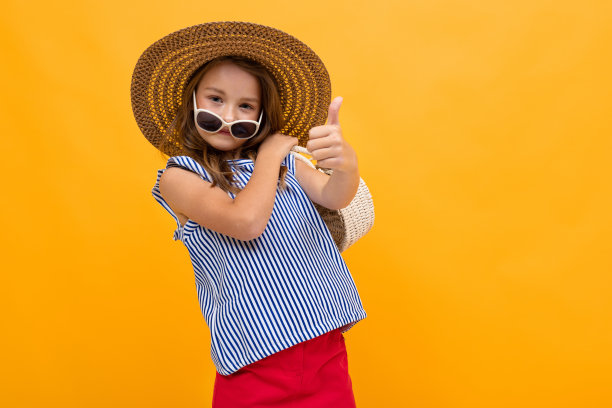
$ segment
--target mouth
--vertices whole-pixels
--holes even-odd
[[[224,129],[220,130],[216,133],[230,136],[231,134],[228,130]]]

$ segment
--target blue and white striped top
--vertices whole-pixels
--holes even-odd
[[[340,327],[346,332],[358,321],[366,317],[355,283],[325,224],[295,177],[295,159],[290,153],[282,162],[288,169],[285,179],[287,188],[277,190],[271,217],[262,235],[253,240],[242,241],[203,227],[189,219],[184,226],[159,193],[159,180],[165,169],[158,170],[157,181],[152,191],[154,198],[170,213],[177,223],[174,240],[181,240],[188,250],[194,270],[196,286],[200,307],[211,334],[211,357],[220,375],[228,375],[249,364],[282,350]],[[253,160],[229,160],[240,189],[246,185],[254,168]],[[199,174],[202,179],[213,182],[206,170],[190,157],[176,156],[169,159],[166,167],[179,166]]]

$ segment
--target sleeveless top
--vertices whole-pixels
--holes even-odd
[[[154,198],[171,214],[177,224],[173,240],[180,240],[187,247],[194,270],[196,289],[201,310],[211,334],[211,357],[220,375],[228,375],[247,365],[299,343],[341,327],[345,333],[358,321],[366,317],[355,283],[324,222],[295,177],[295,159],[290,153],[282,162],[288,169],[285,179],[286,187],[277,189],[272,214],[262,235],[252,240],[242,241],[201,226],[189,219],[183,226],[159,192],[159,180],[165,169],[158,170],[156,183],[152,191]],[[175,156],[168,160],[166,168],[176,166],[195,172],[204,180],[212,183],[212,178],[202,166],[188,156]],[[239,188],[244,188],[255,168],[252,160],[228,160]],[[232,199],[236,195],[227,193]]]

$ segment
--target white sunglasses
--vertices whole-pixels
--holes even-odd
[[[194,120],[197,127],[208,133],[216,133],[224,126],[228,126],[230,133],[234,138],[241,139],[247,139],[257,135],[263,115],[263,108],[261,111],[258,121],[250,120],[237,120],[229,123],[224,121],[220,116],[206,109],[198,109],[197,107],[195,89],[193,93]]]

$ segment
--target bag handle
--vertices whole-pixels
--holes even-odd
[[[316,168],[314,164],[312,163],[311,159],[309,159],[305,157],[301,154],[300,153],[306,154],[312,157],[312,154],[304,147],[302,147],[297,145],[292,148],[290,153],[292,153],[295,158],[302,161],[302,162],[307,163],[310,167],[315,168]]]
[[[313,158],[312,157],[312,153],[305,148],[297,145],[292,148],[290,152],[294,157],[303,162],[308,164],[309,166],[322,172],[329,175],[333,172],[331,169],[320,167],[312,163]],[[308,154],[311,158],[309,159],[305,157],[299,153]]]

